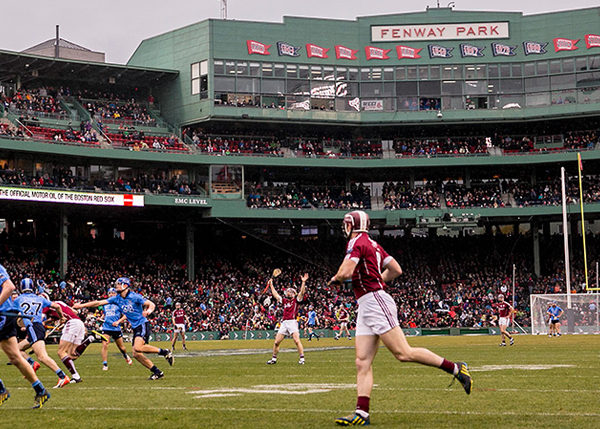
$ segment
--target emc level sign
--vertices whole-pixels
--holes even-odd
[[[487,23],[463,23],[441,24],[396,25],[379,25],[371,27],[371,36],[372,42],[417,41],[463,40],[490,39],[498,39],[509,38],[509,22],[489,22]]]

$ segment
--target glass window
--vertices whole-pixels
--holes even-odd
[[[408,66],[406,70],[406,78],[409,80],[416,80],[417,78],[417,68],[414,66]]]
[[[277,77],[285,77],[285,66],[282,64],[275,64],[274,69],[274,76]]]
[[[576,80],[576,87],[581,88],[600,87],[600,72],[581,72],[577,73]]]
[[[226,61],[225,64],[225,74],[228,75],[234,75],[236,72],[236,66],[235,62],[230,61]]]
[[[551,101],[552,105],[561,104],[572,104],[577,103],[577,97],[576,90],[572,89],[571,90],[555,91],[552,92],[552,99]]]
[[[510,77],[511,75],[511,65],[509,64],[501,64],[500,67],[500,76],[503,77]]]
[[[505,94],[510,93],[519,93],[523,92],[523,83],[522,79],[504,79],[500,81],[500,86],[501,92]]]
[[[536,74],[535,67],[535,63],[531,62],[532,63],[525,63],[524,66],[524,76],[533,76]]]
[[[453,74],[453,67],[451,66],[442,66],[442,78],[445,79],[451,79],[454,77]]]
[[[430,66],[429,69],[429,73],[430,79],[440,79],[441,75],[440,70],[440,66]]]
[[[454,65],[453,68],[453,72],[454,78],[458,80],[463,78],[464,74],[464,67],[461,65]]]
[[[466,65],[465,68],[465,78],[468,79],[472,79],[476,77],[476,66],[474,65]]]
[[[400,111],[418,111],[419,109],[419,101],[418,97],[414,96],[412,97],[398,97],[397,102],[397,109]]]
[[[256,78],[238,77],[236,83],[236,92],[240,93],[244,93],[259,94],[260,92],[260,79]]]
[[[588,58],[588,69],[592,70],[599,69],[600,67],[600,56],[592,56]]]
[[[486,78],[487,76],[487,67],[488,66],[484,65],[479,64],[481,65],[476,65],[476,77],[479,78]]]
[[[324,66],[323,69],[323,79],[326,80],[335,80],[334,73],[334,68],[329,66]]]
[[[542,92],[540,93],[530,93],[526,94],[526,107],[541,107],[550,105],[550,93],[546,92]]]
[[[196,79],[200,77],[200,64],[198,63],[195,63],[191,64],[191,77],[192,79]]]
[[[417,82],[415,81],[406,81],[402,82],[396,82],[396,93],[398,96],[409,95],[416,95],[418,94],[417,89]]]
[[[549,91],[549,77],[545,76],[544,77],[526,78],[525,81],[525,93],[529,93],[541,91]]]
[[[370,69],[368,68],[361,68],[360,73],[360,80],[362,81],[366,81],[370,79]]]
[[[464,94],[471,95],[486,94],[488,89],[486,80],[468,80],[464,82]]]
[[[394,79],[394,68],[390,67],[386,67],[388,68],[384,68],[383,72],[383,76],[384,80],[389,81],[395,80]]]
[[[335,98],[335,82],[331,81],[312,81],[311,84],[310,95],[314,98]]]
[[[512,64],[511,68],[512,70],[512,76],[515,77],[520,77],[523,75],[522,70],[522,64],[518,63],[516,64]]]
[[[562,75],[551,76],[550,80],[551,90],[562,89],[568,89],[575,88],[575,84],[576,80],[575,74],[566,74]]]
[[[402,80],[406,79],[406,68],[404,67],[396,67],[396,80]]]
[[[248,66],[247,62],[238,62],[236,68],[238,76],[239,75],[248,75]]]
[[[296,65],[287,65],[286,69],[287,71],[287,78],[293,78],[297,76],[297,69]]]
[[[337,81],[336,84],[336,96],[341,97],[355,97],[359,96],[359,90],[358,92],[359,84],[355,82]]]
[[[322,80],[323,78],[323,72],[321,67],[319,66],[311,66],[310,71],[311,69],[311,80]]]
[[[258,63],[250,63],[249,65],[250,71],[250,75],[253,76],[259,76],[260,74],[260,64]]]
[[[465,108],[464,104],[463,97],[443,97],[442,100],[442,106],[443,110],[461,110]]]
[[[486,91],[490,94],[495,94],[500,92],[500,80],[488,80],[488,84],[487,87],[488,91]]]
[[[419,81],[419,95],[434,96],[440,96],[441,92],[440,81]]]
[[[420,80],[424,80],[429,79],[428,67],[426,66],[419,66],[418,69],[418,76]]]
[[[447,81],[442,81],[442,95],[462,95],[462,81],[446,80]]]
[[[285,81],[278,79],[264,79],[262,82],[262,93],[267,94],[283,94],[285,91]]]
[[[537,64],[537,74],[540,75],[547,75],[548,73],[548,61],[538,61]]]
[[[200,80],[199,78],[197,79],[193,79],[191,82],[191,87],[192,95],[196,95],[200,93]]]
[[[308,79],[309,77],[309,67],[304,65],[300,65],[302,66],[299,66],[299,77],[302,79]]]
[[[491,77],[499,77],[499,66],[494,64],[490,64],[489,66],[488,64],[488,76]]]
[[[393,97],[396,95],[395,92],[396,83],[394,82],[383,82],[383,90],[382,95],[386,97]]]
[[[570,58],[571,59],[564,59],[562,65],[564,74],[565,73],[571,73],[575,71],[575,63],[574,59]]]
[[[360,86],[361,97],[374,97],[382,95],[382,82],[363,82]]]
[[[224,65],[223,61],[217,60],[215,60],[213,64],[214,70],[214,74],[217,75],[224,74]]]
[[[354,81],[358,80],[359,74],[358,69],[356,68],[349,68],[348,71],[348,80]]]
[[[576,71],[582,71],[587,70],[587,57],[578,57],[580,58],[576,58],[575,62],[576,66]]]
[[[551,61],[550,62],[550,74],[556,74],[561,73],[561,61],[559,60],[553,60]]]
[[[382,78],[382,69],[380,68],[373,68],[371,71],[370,75],[370,79],[373,80],[381,80]]]
[[[229,91],[234,92],[235,90],[235,78],[233,77],[215,77],[214,80],[214,90],[215,92],[219,91],[219,92],[223,91],[224,92]]]
[[[346,80],[347,78],[347,68],[343,67],[340,67],[336,68],[336,79],[341,80]]]
[[[270,63],[263,63],[262,68],[262,76],[266,76],[269,77],[273,76],[273,65]]]

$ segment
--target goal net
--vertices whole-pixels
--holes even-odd
[[[548,334],[550,317],[547,312],[552,303],[555,302],[564,312],[560,319],[561,327],[561,333],[588,334],[596,334],[600,333],[599,312],[600,296],[597,292],[592,294],[571,294],[570,303],[570,307],[569,304],[567,294],[531,294],[530,299],[531,322],[532,334],[536,335],[543,334]]]

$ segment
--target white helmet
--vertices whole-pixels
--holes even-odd
[[[360,210],[356,210],[345,214],[343,221],[343,230],[346,237],[350,237],[353,232],[368,232],[370,226],[370,222],[369,215],[365,212]]]

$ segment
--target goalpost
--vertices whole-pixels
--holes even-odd
[[[588,293],[586,294],[572,294],[569,296],[566,294],[531,294],[530,299],[531,329],[533,335],[547,335],[549,328],[549,321],[550,317],[547,313],[548,309],[554,301],[564,312],[561,319],[561,333],[584,334],[600,334],[600,293]],[[567,302],[570,301],[570,310]]]

